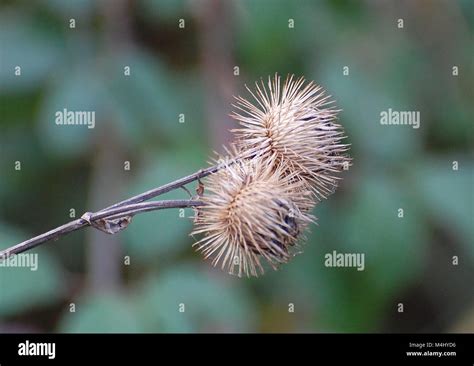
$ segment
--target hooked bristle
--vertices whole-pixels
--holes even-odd
[[[350,159],[346,154],[349,146],[341,141],[345,138],[341,125],[336,123],[338,110],[332,107],[333,103],[321,87],[311,82],[306,84],[303,78],[295,80],[293,76],[289,76],[282,87],[279,75],[275,75],[274,79],[269,78],[266,87],[263,82],[257,83],[255,92],[247,88],[255,100],[256,105],[241,97],[237,97],[237,104],[233,106],[239,111],[233,113],[232,117],[238,121],[242,128],[232,130],[237,136],[236,146],[239,150],[255,156],[259,155],[266,159],[276,160],[277,164],[282,163],[288,167],[290,173],[294,173],[295,177],[308,183],[317,199],[325,198],[334,191],[338,183],[337,173],[349,167]]]
[[[195,220],[195,228],[191,235],[202,234],[203,238],[193,245],[208,258],[212,258],[212,264],[226,269],[232,274],[254,276],[264,272],[261,259],[265,259],[275,270],[280,263],[286,263],[293,255],[293,250],[302,231],[313,218],[308,212],[313,205],[309,191],[304,189],[304,183],[285,174],[285,167],[281,166],[275,169],[275,162],[261,157],[232,161],[228,159],[225,168],[208,177],[205,185],[207,193],[201,198],[205,205],[198,208]]]

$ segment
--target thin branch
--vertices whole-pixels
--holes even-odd
[[[157,201],[145,203],[142,202],[163,194],[185,186],[187,184],[205,177],[216,172],[225,167],[236,162],[239,159],[245,159],[251,157],[251,155],[242,155],[237,158],[212,166],[206,169],[202,169],[192,174],[124,200],[107,207],[94,213],[88,212],[79,219],[70,222],[44,233],[1,251],[0,252],[0,262],[11,255],[21,253],[51,240],[56,240],[60,237],[88,226],[93,226],[98,229],[102,230],[97,223],[98,220],[104,219],[109,221],[135,215],[135,214],[150,211],[169,208],[176,208],[195,207],[203,205],[202,201],[190,200],[173,200]]]
[[[112,219],[117,217],[121,217],[133,215],[139,213],[158,210],[162,209],[173,208],[182,208],[202,206],[204,204],[200,201],[194,200],[164,200],[160,201],[145,202],[116,207],[111,209],[98,211],[90,216],[90,220],[94,221],[105,218]]]
[[[88,225],[86,221],[82,219],[77,219],[47,232],[27,240],[16,245],[6,249],[0,252],[0,261],[4,260],[11,255],[21,253],[49,240],[56,239],[60,236],[65,235],[82,228]]]
[[[216,172],[225,166],[224,164],[220,164],[212,166],[206,169],[200,170],[192,174],[169,183],[164,185],[150,190],[114,204],[101,210],[102,211],[108,210],[114,208],[121,206],[142,202],[166,193],[182,187],[183,186],[189,183],[205,177]]]
[[[89,213],[88,220],[82,218],[75,220],[13,246],[6,249],[0,252],[0,261],[1,261],[12,255],[21,253],[26,251],[51,240],[56,240],[60,237],[90,225],[91,223],[101,219],[106,219],[110,220],[127,216],[132,216],[138,213],[163,209],[174,208],[181,208],[202,206],[204,204],[200,201],[192,200],[166,200],[162,201],[149,202],[120,206],[112,209],[102,210],[95,213]]]
[[[130,204],[142,202],[182,187],[187,184],[210,175],[228,166],[233,164],[237,161],[243,159],[248,159],[254,157],[255,153],[249,153],[245,154],[241,154],[233,159],[230,159],[205,169],[202,169],[192,174],[176,180],[159,187],[150,190],[137,195],[114,204],[103,209],[101,211],[108,210],[117,207]]]

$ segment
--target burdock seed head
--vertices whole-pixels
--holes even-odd
[[[305,194],[301,182],[285,174],[285,167],[281,165],[275,169],[275,161],[255,157],[251,159],[226,160],[224,168],[207,178],[206,191],[201,200],[206,204],[199,208],[195,220],[195,229],[191,235],[202,234],[203,238],[193,245],[204,254],[205,258],[211,258],[214,266],[218,265],[232,274],[254,276],[264,272],[261,259],[266,260],[274,270],[281,263],[286,263],[292,256],[292,250],[295,246],[298,238],[305,227],[313,218],[308,212],[312,205],[309,191]]]
[[[238,110],[232,115],[242,127],[232,131],[236,133],[237,139],[236,144],[239,150],[255,155],[260,155],[265,159],[276,159],[277,164],[284,163],[297,178],[307,182],[311,188],[316,198],[325,198],[335,190],[338,182],[337,173],[349,166],[350,158],[345,154],[349,147],[341,141],[345,138],[341,125],[336,123],[338,110],[333,107],[333,103],[320,87],[311,82],[305,84],[303,77],[295,80],[293,76],[289,76],[282,87],[279,75],[275,75],[274,79],[269,78],[266,87],[263,81],[256,83],[256,91],[248,90],[257,103],[253,103],[239,96],[234,106]]]

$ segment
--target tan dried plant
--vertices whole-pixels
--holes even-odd
[[[80,218],[0,251],[0,261],[82,228],[90,226],[109,234],[114,234],[126,228],[136,214],[163,209],[193,207],[196,213],[194,230],[191,235],[203,236],[194,245],[207,258],[211,259],[213,264],[239,276],[256,276],[264,272],[265,263],[276,270],[281,263],[287,263],[298,251],[307,225],[316,219],[309,213],[317,202],[334,192],[339,180],[338,173],[349,166],[348,145],[342,142],[345,137],[341,126],[336,122],[338,111],[320,86],[289,76],[282,86],[279,75],[257,84],[254,92],[248,89],[255,100],[255,104],[241,97],[237,97],[236,112],[232,115],[240,123],[240,128],[235,129],[236,140],[227,157],[218,159],[217,163],[207,168],[116,203],[96,212],[86,212]],[[194,181],[199,181],[198,196],[187,200],[167,200],[144,202],[153,198],[185,186]]]
[[[316,202],[334,192],[338,182],[337,174],[350,165],[350,159],[346,153],[349,146],[341,141],[345,138],[341,126],[336,123],[338,110],[333,107],[333,103],[320,87],[312,83],[305,84],[304,78],[296,79],[289,75],[282,87],[279,75],[273,78],[269,78],[267,85],[258,82],[254,92],[247,88],[255,100],[255,104],[241,97],[237,97],[236,111],[232,116],[241,124],[240,128],[233,130],[237,138],[223,168],[208,177],[205,185],[208,192],[201,198],[205,205],[197,208],[196,224],[192,235],[204,235],[195,245],[213,264],[227,270],[232,274],[254,276],[264,272],[262,257],[274,270],[282,263],[286,263],[297,251],[299,238],[307,225],[315,218],[308,213]]]
[[[275,161],[255,157],[247,160],[227,159],[226,167],[206,179],[206,190],[210,191],[201,198],[205,205],[198,208],[195,220],[195,228],[191,235],[204,234],[203,238],[194,244],[204,254],[205,258],[211,258],[213,266],[219,265],[231,274],[256,276],[265,272],[260,259],[265,259],[275,270],[279,264],[288,262],[297,247],[298,238],[306,226],[314,219],[308,212],[313,204],[310,191],[304,190],[304,183],[287,174],[284,166],[280,165],[275,169]]]
[[[237,96],[237,102],[234,106],[237,110],[232,115],[239,123],[241,127],[233,130],[236,135],[236,145],[242,151],[256,155],[260,155],[265,159],[272,159],[276,157],[277,163],[283,162],[296,177],[305,181],[310,185],[316,199],[326,198],[329,194],[333,193],[338,183],[338,173],[349,167],[350,159],[347,155],[348,145],[343,143],[344,133],[341,126],[336,123],[339,110],[333,107],[334,103],[321,87],[316,85],[312,82],[305,84],[304,78],[295,79],[293,75],[288,77],[282,86],[280,76],[276,75],[273,79],[269,78],[266,86],[263,81],[256,83],[255,92],[247,88],[256,103]]]

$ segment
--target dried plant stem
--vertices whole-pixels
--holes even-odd
[[[155,201],[121,206],[111,209],[99,211],[90,215],[88,220],[91,222],[104,218],[111,219],[134,215],[138,213],[170,208],[178,208],[195,207],[203,205],[202,201],[192,200],[165,200],[161,201]],[[56,240],[60,237],[90,225],[87,220],[81,218],[70,222],[44,233],[1,251],[0,252],[0,262],[13,254],[19,254],[51,240]]]
[[[121,206],[110,209],[98,211],[90,216],[90,221],[94,221],[105,218],[109,219],[113,219],[122,217],[135,215],[135,214],[163,209],[174,208],[179,208],[196,207],[204,205],[201,201],[197,200],[190,200],[165,200],[139,203]]]
[[[185,188],[185,185],[214,173],[223,168],[235,162],[237,158],[236,159],[217,164],[166,184],[121,201],[105,208],[94,213],[88,213],[88,221],[82,218],[72,221],[35,237],[31,238],[16,245],[0,251],[0,262],[9,256],[14,254],[18,254],[26,251],[51,240],[56,240],[60,237],[90,225],[96,220],[105,219],[109,220],[132,216],[138,213],[170,208],[181,208],[202,206],[203,202],[196,200],[170,200],[147,202],[142,202],[174,190],[181,188]],[[237,159],[245,159],[248,156],[241,156]]]
[[[178,208],[195,207],[203,205],[201,201],[189,199],[190,200],[168,200],[148,202],[142,202],[160,195],[182,187],[187,184],[209,175],[217,171],[223,167],[222,163],[217,165],[207,168],[154,189],[148,191],[117,203],[94,213],[89,213],[89,222],[83,218],[77,219],[13,246],[1,251],[0,252],[0,262],[13,254],[19,254],[51,240],[56,240],[60,237],[90,225],[91,222],[102,219],[115,219],[128,216],[132,216],[138,213],[170,208]]]
[[[101,212],[125,205],[142,202],[166,193],[185,186],[187,184],[205,177],[221,169],[225,164],[217,164],[206,169],[202,169],[192,174],[169,183],[159,187],[155,188],[109,206],[98,212]]]
[[[0,251],[0,262],[8,257],[8,256],[21,253],[52,240],[56,240],[60,237],[75,231],[91,225],[95,221],[103,219],[112,220],[134,215],[140,213],[170,208],[179,208],[196,207],[204,205],[202,201],[190,199],[188,200],[166,200],[147,202],[142,202],[180,188],[186,189],[185,185],[205,177],[233,164],[238,160],[252,158],[254,154],[249,155],[243,155],[212,166],[153,189],[147,191],[111,205],[94,213],[88,213],[88,220],[80,218],[70,222],[8,248]]]

